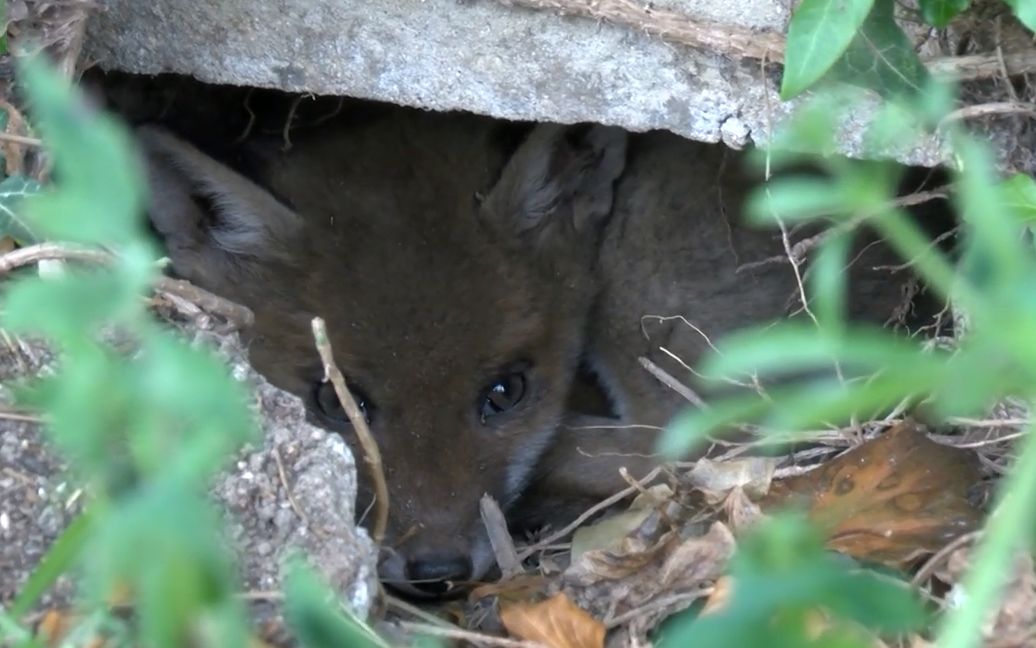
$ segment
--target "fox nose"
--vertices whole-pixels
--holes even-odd
[[[472,563],[467,555],[457,554],[446,554],[437,553],[414,556],[406,562],[405,574],[411,585],[424,593],[435,596],[442,596],[454,588],[457,583],[469,580],[472,574]]]

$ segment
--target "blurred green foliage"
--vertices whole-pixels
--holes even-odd
[[[891,632],[902,632],[920,627],[926,618],[918,598],[905,585],[847,565],[847,561],[825,552],[823,536],[802,518],[789,515],[776,518],[740,540],[737,553],[730,564],[731,598],[722,609],[699,619],[679,619],[662,630],[659,645],[663,648],[689,646],[764,646],[775,648],[806,648],[811,647],[866,648],[874,643],[861,628]],[[820,609],[831,616],[821,621]]]
[[[100,268],[68,268],[57,277],[23,276],[6,284],[0,326],[17,333],[44,336],[60,355],[59,371],[15,387],[20,404],[45,414],[48,438],[65,456],[89,492],[84,512],[63,532],[13,604],[0,615],[0,637],[30,647],[34,641],[18,623],[60,575],[74,569],[85,612],[84,628],[105,633],[112,645],[245,647],[249,641],[249,628],[233,565],[224,548],[220,519],[206,496],[206,484],[233,452],[255,437],[256,425],[248,409],[246,391],[211,352],[193,347],[151,317],[144,298],[157,274],[157,254],[148,237],[143,216],[145,181],[127,131],[110,119],[90,111],[68,84],[38,60],[29,60],[19,69],[34,119],[53,156],[56,185],[42,192],[32,180],[11,177],[0,183],[0,233],[25,243],[46,239],[111,249],[113,262]],[[311,617],[332,625],[340,614],[313,592],[323,592],[313,578],[293,577],[291,611],[301,632],[309,631]],[[109,612],[109,603],[128,594],[135,608],[132,622]],[[101,341],[113,335],[121,339],[119,351]]]
[[[922,411],[932,420],[983,414],[1001,398],[1012,396],[1036,402],[1036,263],[1030,229],[1036,209],[1036,182],[1024,175],[998,180],[990,150],[953,123],[942,120],[953,108],[954,89],[929,78],[892,16],[891,0],[803,0],[791,21],[782,94],[787,99],[812,87],[814,93],[756,161],[770,171],[806,159],[825,169],[826,177],[788,175],[766,182],[749,201],[748,214],[756,223],[793,225],[822,218],[835,223],[812,254],[807,294],[815,320],[791,322],[744,331],[721,341],[698,370],[708,380],[722,381],[756,375],[763,380],[800,369],[824,376],[771,388],[766,398],[752,392],[717,402],[710,409],[687,412],[671,425],[662,443],[665,451],[678,454],[728,426],[751,423],[782,437],[820,425],[870,419],[903,402]],[[725,613],[684,624],[676,636],[702,646],[735,646],[772,645],[855,645],[842,636],[811,644],[805,635],[804,602],[875,629],[891,630],[891,610],[862,615],[852,606],[873,600],[848,569],[838,572],[819,546],[785,540],[802,551],[798,567],[809,576],[777,578],[778,571],[750,555],[760,547],[746,542],[734,567],[748,585]],[[864,222],[878,231],[917,272],[931,291],[948,301],[969,325],[956,349],[931,348],[880,328],[845,321],[847,242],[855,227]],[[955,161],[953,203],[961,219],[959,262],[945,256],[893,200],[902,169],[891,162],[850,160],[833,155],[838,124],[860,93],[831,80],[847,81],[882,93],[886,98],[863,140],[876,160],[921,135],[935,133],[949,142]],[[943,648],[978,646],[981,624],[996,601],[1015,551],[1031,546],[1036,518],[1036,435],[1027,435],[1019,444],[1015,466],[999,486],[998,507],[963,586],[969,603],[938,620],[937,644]],[[934,25],[943,25],[967,6],[967,1],[921,1],[922,15]],[[788,584],[787,601],[767,596],[766,575]],[[789,522],[779,519],[759,533],[773,542]],[[1011,3],[1027,25],[1034,2]],[[762,625],[775,635],[751,634]]]
[[[725,426],[752,421],[779,434],[875,414],[906,400],[935,417],[977,414],[1005,395],[1036,398],[1036,263],[1026,231],[1036,216],[1036,182],[1022,175],[999,181],[985,146],[939,121],[952,107],[954,90],[931,79],[893,17],[894,0],[802,0],[790,21],[782,98],[816,90],[760,159],[773,170],[806,158],[826,168],[827,178],[789,175],[768,183],[750,200],[749,215],[758,222],[792,224],[824,217],[840,223],[815,252],[808,290],[817,323],[786,323],[730,337],[705,363],[701,373],[714,379],[839,366],[844,379],[817,379],[773,389],[768,399],[746,394],[682,416],[666,434],[665,448],[677,453]],[[20,620],[61,573],[77,571],[85,613],[80,636],[102,629],[113,645],[244,647],[249,631],[232,564],[220,542],[218,517],[205,496],[204,485],[229,456],[256,433],[242,390],[219,361],[153,322],[142,299],[156,275],[155,253],[144,231],[144,182],[126,132],[111,120],[88,111],[65,83],[36,61],[20,70],[35,122],[53,155],[58,183],[45,191],[28,178],[0,180],[0,233],[23,243],[57,239],[114,251],[111,266],[68,270],[57,278],[24,277],[7,284],[0,327],[46,337],[61,353],[60,371],[18,389],[21,403],[46,413],[49,436],[90,488],[85,512],[63,533],[9,610],[0,610],[0,639],[35,646]],[[824,552],[822,540],[803,518],[779,516],[742,541],[731,566],[734,588],[729,606],[712,616],[675,618],[662,632],[662,646],[869,646],[866,631],[901,632],[928,622],[916,598],[903,585]],[[956,351],[929,349],[885,331],[846,322],[844,272],[853,227],[861,219],[879,230],[935,291],[967,316],[970,328]],[[962,255],[958,265],[936,251],[910,218],[890,202],[900,173],[891,163],[851,161],[832,155],[840,116],[861,97],[843,84],[875,90],[888,99],[864,140],[872,151],[887,151],[937,127],[953,146],[957,163],[955,203],[963,219]],[[999,505],[966,583],[970,603],[939,620],[939,645],[944,648],[975,646],[981,624],[997,596],[1014,551],[1033,540],[1036,505],[1036,436],[1022,440],[1015,469],[1001,483]],[[303,646],[384,646],[364,624],[339,608],[329,590],[298,562],[286,577],[286,619]],[[933,26],[943,26],[968,6],[967,0],[920,0],[921,17]],[[132,621],[108,613],[108,600],[123,590],[130,592],[137,613]],[[1036,0],[1005,0],[1028,27],[1036,27]],[[132,358],[100,342],[103,331],[133,340]],[[816,611],[827,615],[818,633]]]

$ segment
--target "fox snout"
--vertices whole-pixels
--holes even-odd
[[[441,598],[461,595],[472,582],[489,571],[493,564],[492,553],[486,533],[480,528],[467,535],[455,534],[451,537],[440,534],[423,534],[419,532],[410,538],[405,538],[395,547],[383,546],[379,564],[379,572],[383,583],[406,596],[417,598]]]

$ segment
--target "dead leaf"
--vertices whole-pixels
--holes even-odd
[[[1009,578],[1004,586],[1002,596],[995,613],[991,615],[983,626],[983,636],[987,641],[1006,648],[1016,646],[1031,646],[1033,633],[1036,628],[1036,572],[1033,557],[1023,550],[1016,555],[1013,567],[1009,572]],[[960,602],[968,601],[968,595],[960,582],[970,570],[974,547],[954,550],[947,559],[945,568],[939,572],[940,579],[954,584],[947,598]]]
[[[56,647],[64,645],[66,637],[71,630],[75,627],[76,623],[82,620],[79,616],[68,610],[51,609],[44,614],[36,628],[36,639],[43,642],[46,647]],[[82,645],[86,648],[103,648],[107,644],[103,638],[95,636]]]
[[[580,559],[586,552],[596,550],[618,550],[623,540],[637,529],[653,511],[646,509],[630,510],[607,517],[596,523],[579,528],[573,535],[571,546],[571,560],[574,562]]]
[[[699,615],[704,616],[716,613],[725,609],[728,605],[732,594],[733,582],[731,577],[726,575],[719,578],[716,582],[712,592],[702,609]]]
[[[738,487],[730,492],[723,503],[723,508],[726,518],[729,522],[734,533],[740,535],[765,517],[758,504],[751,499],[742,488]]]
[[[12,141],[4,140],[0,145],[3,154],[6,176],[20,175],[24,173],[24,162],[27,148],[25,144]],[[0,98],[0,108],[7,113],[7,122],[4,131],[8,135],[24,136],[28,134],[26,123],[24,118],[18,110],[10,102]]]
[[[703,458],[698,460],[690,471],[681,478],[704,494],[707,502],[712,505],[716,505],[723,501],[729,492],[736,488],[740,488],[752,498],[763,497],[769,491],[777,459],[769,457],[748,457],[746,458],[718,462]]]
[[[922,554],[937,551],[953,538],[977,528],[981,515],[968,500],[969,490],[982,479],[972,453],[932,442],[917,424],[907,421],[811,472],[774,483],[770,494],[763,503],[764,511],[788,503],[803,503],[811,518],[830,529],[829,547],[856,557],[901,566]]]
[[[501,620],[510,634],[518,638],[541,643],[551,648],[604,648],[605,626],[584,610],[573,603],[565,594],[561,593],[540,603],[530,604],[516,604],[504,607],[500,611]]]

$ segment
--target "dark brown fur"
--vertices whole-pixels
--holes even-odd
[[[370,423],[384,458],[391,496],[389,547],[394,550],[382,563],[382,577],[408,590],[407,580],[461,580],[484,573],[492,561],[478,512],[478,498],[486,492],[508,507],[521,492],[543,450],[551,443],[584,341],[583,334],[596,285],[591,272],[599,230],[610,209],[613,182],[623,168],[625,135],[614,129],[544,126],[534,129],[509,160],[496,143],[491,120],[467,116],[400,113],[367,127],[326,131],[296,142],[290,153],[261,156],[257,165],[267,192],[168,134],[146,129],[140,134],[149,152],[153,192],[152,221],[164,239],[176,273],[249,306],[257,316],[249,351],[254,365],[274,383],[301,396],[319,413],[313,394],[324,376],[309,333],[312,316],[325,317],[337,359],[351,386],[369,403]],[[523,372],[526,392],[512,409],[483,420],[479,410],[488,386],[507,372]],[[344,430],[342,422],[324,418],[322,424]],[[358,504],[361,510],[370,501],[364,492]]]

